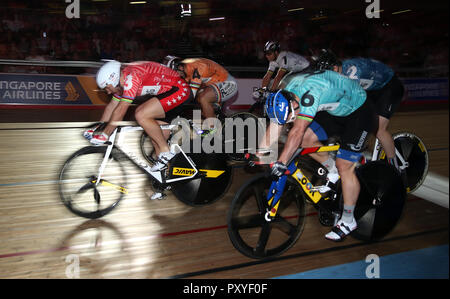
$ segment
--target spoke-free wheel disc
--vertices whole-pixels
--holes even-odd
[[[113,150],[99,182],[97,179],[99,168],[103,160],[107,146],[95,147],[88,146],[76,152],[66,161],[61,170],[59,178],[59,191],[62,202],[71,212],[79,216],[92,219],[100,218],[113,210],[127,192],[126,185],[126,176],[125,171]]]
[[[197,168],[201,173],[198,178],[176,182],[172,184],[172,193],[181,201],[192,206],[199,206],[212,203],[220,199],[227,192],[232,180],[233,169],[227,163],[227,157],[223,154],[207,154],[201,153],[199,154],[187,154],[193,161]],[[181,155],[177,155],[171,163],[170,172],[178,165],[178,161],[176,159],[184,160]]]
[[[258,259],[273,257],[281,254],[293,246],[301,234],[304,226],[305,218],[305,204],[303,195],[297,185],[289,177],[286,184],[284,192],[280,200],[280,205],[276,217],[271,221],[266,221],[265,216],[267,205],[266,197],[271,184],[271,179],[264,174],[260,174],[245,184],[237,193],[232,202],[228,216],[228,233],[231,241],[234,247],[243,254],[251,258]]]
[[[406,199],[406,193],[402,179],[393,166],[387,164],[383,161],[370,162],[362,166],[357,169],[357,174],[360,181],[361,189],[357,204],[356,205],[354,214],[358,224],[358,228],[351,234],[356,238],[367,241],[377,240],[382,238],[391,231],[400,219]]]

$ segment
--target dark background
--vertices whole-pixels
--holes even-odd
[[[428,76],[447,76],[449,68],[423,71],[438,66],[448,66],[448,1],[398,0],[392,1],[380,0],[380,19],[366,17],[366,8],[371,4],[361,0],[328,1],[322,0],[293,1],[289,0],[276,1],[270,0],[251,1],[247,0],[227,1],[149,1],[145,4],[135,4],[122,0],[80,0],[80,18],[68,19],[65,14],[68,4],[63,0],[39,1],[7,1],[0,3],[0,59],[76,60],[97,61],[101,59],[114,59],[124,62],[143,60],[161,61],[164,56],[170,54],[185,57],[208,57],[226,66],[251,67],[263,67],[268,65],[263,55],[263,45],[268,40],[278,40],[284,49],[310,56],[316,53],[321,48],[330,48],[342,58],[360,56],[376,58],[396,69],[413,71],[418,68]],[[0,71],[9,72],[21,71],[18,66],[0,66]],[[181,3],[186,9],[191,4],[191,16],[181,16]],[[71,69],[51,69],[46,72],[77,72],[81,70]],[[210,21],[211,17],[224,17],[224,20]],[[37,72],[43,72],[42,68],[33,68]]]

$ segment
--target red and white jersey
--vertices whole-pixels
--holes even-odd
[[[175,86],[183,87],[186,86],[185,80],[180,77],[177,72],[157,62],[143,61],[141,62],[135,62],[129,65],[122,70],[123,78],[123,90],[122,99],[125,100],[133,101],[135,97],[148,94],[155,95],[161,94],[170,90]]]

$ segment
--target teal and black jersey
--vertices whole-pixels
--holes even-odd
[[[359,85],[357,81],[348,78],[334,71],[326,70],[326,71],[315,73],[304,73],[294,74],[286,80],[284,89],[295,94],[300,100],[300,109],[297,117],[311,121],[318,111],[326,111],[331,115],[343,117],[349,115],[363,105],[366,100],[366,93],[363,88]]]
[[[394,75],[394,71],[388,66],[378,61],[373,59],[363,58],[354,58],[352,59],[344,60],[342,64],[342,73],[351,79],[358,80],[360,85],[366,90],[377,90],[382,88],[391,80]]]

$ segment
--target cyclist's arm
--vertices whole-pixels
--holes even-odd
[[[284,148],[278,160],[279,161],[285,164],[287,163],[294,153],[300,146],[304,135],[306,130],[311,122],[307,120],[301,118],[297,118],[294,123],[293,128],[289,132],[287,140]]]
[[[261,87],[263,88],[268,86],[270,82],[273,72],[274,71],[268,70],[263,78]]]
[[[265,135],[263,136],[258,148],[258,149],[265,150],[269,149],[272,145],[273,143],[277,141],[280,136],[283,126],[272,122],[271,121],[269,125],[267,128]],[[258,152],[257,155],[259,156]]]
[[[186,65],[184,69],[186,73],[186,78],[184,79],[188,82],[192,92],[193,97],[195,98],[199,89],[201,88],[203,82],[202,79],[202,75],[199,73],[203,73],[202,69],[199,67],[194,66],[190,65]]]
[[[120,99],[115,95],[113,95],[112,99],[105,108],[101,117],[100,122],[109,122],[110,119],[113,112],[120,102]]]
[[[278,86],[280,82],[287,72],[287,70],[282,68],[280,68],[276,76],[273,81],[272,87],[273,88],[269,89],[273,91],[278,89]]]
[[[127,101],[120,101],[112,113],[111,117],[108,124],[104,130],[103,132],[109,136],[114,130],[117,126],[115,123],[123,120],[124,117],[131,103]]]
[[[200,88],[202,84],[202,82],[200,78],[193,78],[189,83],[190,89],[191,87],[192,94],[194,98],[196,97],[197,93]]]

